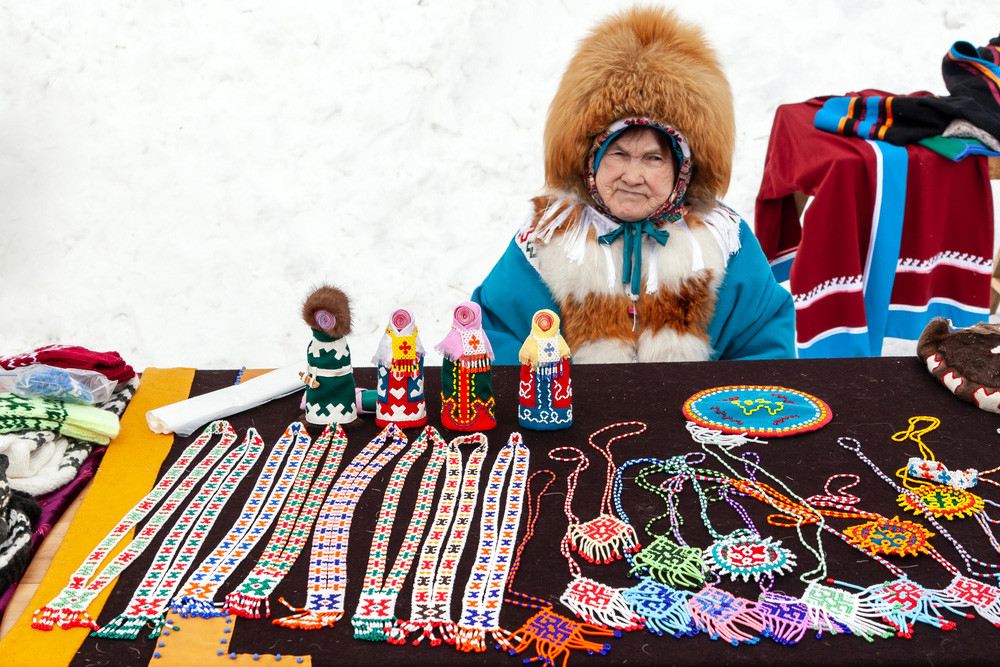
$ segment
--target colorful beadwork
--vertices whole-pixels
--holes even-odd
[[[702,550],[678,544],[666,536],[656,536],[653,542],[640,550],[634,557],[634,564],[629,573],[630,577],[644,572],[659,582],[672,586],[697,587],[705,582],[703,567]]]
[[[694,423],[729,434],[757,435],[771,437],[792,435],[818,429],[830,422],[832,418],[832,411],[824,401],[805,392],[778,386],[739,385],[718,387],[701,391],[689,398],[682,407],[683,415]]]
[[[377,368],[377,381],[375,415],[375,422],[380,428],[394,422],[402,428],[422,427],[427,421],[427,414],[424,390],[424,351],[413,316],[407,309],[399,308],[392,313],[384,335],[372,360]]]
[[[64,629],[75,627],[97,628],[97,623],[85,612],[94,598],[143,552],[199,481],[204,478],[219,460],[224,457],[237,438],[229,422],[217,421],[206,427],[198,438],[184,450],[179,458],[159,480],[153,490],[136,504],[97,546],[71,576],[68,584],[53,600],[33,613],[32,628],[50,631],[56,625]],[[121,552],[98,573],[98,569],[116,545],[144,518],[148,519],[143,528]],[[215,435],[221,436],[218,441],[193,469],[189,468]]]
[[[687,602],[696,627],[705,632],[714,640],[721,639],[735,646],[741,643],[756,644],[760,639],[741,630],[741,626],[760,634],[764,628],[764,621],[752,602],[709,585],[693,595]]]
[[[493,395],[491,366],[494,356],[489,341],[481,324],[481,308],[476,302],[466,301],[455,308],[451,330],[436,348],[443,356],[441,370],[441,412],[442,424],[445,428],[460,431],[482,431],[496,427],[495,404]]]
[[[532,318],[531,331],[518,352],[521,365],[519,392],[518,421],[522,427],[537,430],[558,430],[572,426],[572,389],[570,375],[570,350],[559,330],[560,317],[553,311],[544,309],[536,312]]]
[[[892,606],[876,596],[870,595],[863,596],[815,582],[811,582],[801,598],[809,606],[829,615],[838,622],[844,625],[854,634],[870,642],[877,638],[887,638],[895,634],[893,628],[872,619],[883,619],[892,612]]]
[[[883,517],[869,521],[863,524],[848,527],[843,530],[849,541],[862,550],[872,554],[878,553],[901,556],[925,554],[929,553],[930,547],[928,540],[933,534],[918,524],[897,518],[889,519]]]
[[[642,620],[645,627],[656,635],[667,633],[675,637],[696,635],[698,631],[693,622],[687,602],[691,594],[685,591],[681,591],[651,579],[644,578],[631,588],[622,591],[622,597],[629,606]]]
[[[588,639],[587,635],[606,636],[620,636],[620,632],[592,624],[573,621],[544,608],[528,619],[521,628],[502,639],[500,646],[513,656],[533,647],[538,657],[525,660],[526,663],[538,660],[547,665],[555,665],[557,660],[561,659],[561,665],[565,667],[572,650],[583,650],[590,654],[596,653],[606,655],[611,646]]]
[[[900,505],[905,509],[918,515],[927,513],[939,518],[953,519],[973,516],[983,511],[985,506],[982,498],[963,489],[939,485],[929,485],[914,489],[909,493],[900,494],[897,499]],[[913,494],[919,497],[914,498]]]
[[[790,571],[795,565],[795,555],[770,537],[764,538],[750,530],[738,530],[716,541],[705,550],[703,555],[705,563],[710,569],[720,574],[727,574],[734,580],[741,577],[744,582],[751,578],[757,580],[762,576],[772,577]]]

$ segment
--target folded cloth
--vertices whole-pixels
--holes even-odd
[[[11,490],[7,482],[6,472],[8,465],[7,457],[0,454],[0,591],[6,590],[11,584],[20,579],[30,560],[30,541],[33,529],[40,516],[40,505],[27,495]]]
[[[70,368],[99,371],[110,379],[119,382],[127,382],[137,375],[133,368],[125,362],[118,352],[96,352],[80,346],[48,345],[23,354],[5,357],[0,355],[0,367],[8,369],[35,364],[45,364],[62,368]]]
[[[919,140],[918,144],[927,148],[953,161],[957,161],[973,155],[1000,156],[1000,151],[993,150],[979,140],[965,137],[949,137],[941,135]]]
[[[113,412],[95,407],[67,403],[35,397],[31,398],[24,398],[9,394],[0,395],[0,433],[8,433],[20,431],[54,431],[63,435],[99,444],[106,445],[118,434],[120,426],[118,416]]]

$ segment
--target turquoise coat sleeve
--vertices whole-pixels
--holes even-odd
[[[483,282],[473,293],[471,299],[481,306],[483,328],[491,344],[497,365],[519,365],[518,354],[525,339],[531,332],[531,319],[537,310],[550,309],[558,313],[558,308],[550,292],[535,269],[531,266],[520,249],[512,239],[505,252]]]
[[[746,223],[740,222],[740,250],[730,258],[725,277],[719,290],[715,313],[708,329],[714,351],[712,358],[725,360],[795,358],[794,334],[795,330],[794,307],[791,294],[777,283],[756,238]]]

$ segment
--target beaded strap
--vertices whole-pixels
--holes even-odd
[[[522,508],[529,463],[529,453],[519,433],[510,434],[508,442],[500,451],[489,476],[480,525],[480,541],[472,571],[467,582],[455,646],[462,652],[482,652],[486,650],[485,639],[487,633],[497,634],[499,630],[499,616],[515,546]],[[507,496],[501,518],[500,514],[501,494]],[[504,491],[504,481],[510,468],[510,478]]]
[[[390,424],[365,447],[350,463],[327,496],[317,520],[312,540],[309,579],[306,605],[301,608],[293,607],[282,598],[278,600],[295,613],[290,616],[274,619],[272,623],[286,627],[310,630],[333,626],[343,616],[347,578],[346,559],[351,524],[356,504],[374,476],[407,446],[406,436],[396,424]]]
[[[194,442],[186,448],[151,491],[131,509],[97,546],[71,576],[69,583],[51,602],[33,613],[32,628],[50,630],[56,625],[62,628],[81,627],[97,628],[97,623],[85,612],[93,599],[133,561],[140,555],[193,488],[225,454],[236,439],[236,434],[228,422],[219,421],[211,423]],[[127,547],[123,550],[95,576],[99,568],[111,551],[141,520],[148,516],[149,520]],[[183,475],[215,434],[221,436],[217,443],[189,474]]]
[[[181,593],[171,601],[171,610],[184,618],[191,616],[209,618],[226,614],[214,601],[217,591],[233,572],[245,559],[274,523],[301,467],[311,442],[303,424],[297,421],[289,426],[273,448],[256,482],[243,510],[229,532],[203,561],[181,588]]]
[[[150,621],[154,626],[149,638],[156,638],[163,626],[163,615],[173,594],[189,571],[212,526],[234,491],[256,462],[265,444],[255,429],[249,429],[242,445],[223,459],[205,481],[200,490],[179,515],[158,550],[146,574],[135,591],[125,611],[94,632],[95,636],[120,639],[135,639],[144,625]]]
[[[352,623],[355,638],[373,641],[386,641],[389,632],[396,622],[395,605],[420,543],[431,511],[440,473],[445,461],[447,444],[433,427],[427,426],[396,467],[385,494],[373,539],[365,582]],[[410,522],[390,573],[386,575],[389,541],[394,523],[400,496],[408,469],[430,444],[430,458],[426,465]]]
[[[226,596],[226,613],[248,618],[268,617],[270,613],[268,597],[284,578],[306,543],[324,498],[334,479],[348,440],[340,424],[329,424],[309,450],[282,509],[282,513],[263,553],[254,568],[235,589]]]
[[[454,626],[450,611],[455,574],[466,540],[478,499],[479,479],[487,448],[487,439],[481,432],[455,438],[448,445],[445,482],[430,531],[421,549],[411,600],[411,618],[407,621],[400,619],[390,633],[389,643],[404,644],[407,633],[420,632],[413,643],[418,644],[426,637],[433,646],[454,640]],[[467,443],[476,445],[463,469],[459,446]]]

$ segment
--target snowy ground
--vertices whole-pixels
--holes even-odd
[[[368,365],[392,309],[404,305],[414,312],[427,349],[446,333],[453,307],[469,295],[502,251],[542,183],[541,138],[548,104],[575,45],[597,20],[630,3],[602,0],[382,0],[364,3],[333,0],[158,2],[36,0],[0,4],[0,278],[0,355],[58,342],[121,352],[134,366],[273,367],[299,359],[310,336],[297,310],[312,285],[330,280],[353,298],[355,329],[350,339],[355,365]],[[983,45],[1000,30],[996,0],[699,1],[675,4],[682,16],[701,24],[723,58],[735,92],[738,132],[734,179],[726,201],[751,221],[774,109],[780,104],[864,88],[945,93],[939,61],[957,39]]]

